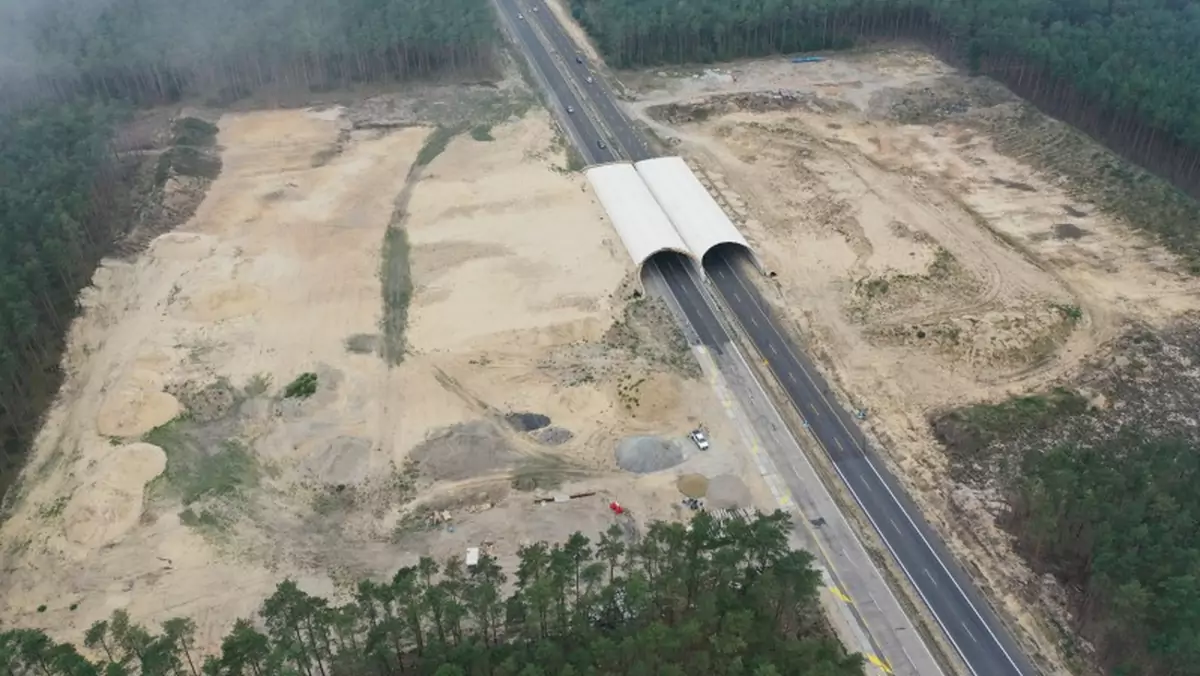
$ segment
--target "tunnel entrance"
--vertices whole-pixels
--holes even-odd
[[[692,270],[696,268],[696,260],[690,253],[673,249],[660,249],[646,258],[637,270],[639,285],[644,293],[647,288],[647,281],[652,276],[657,276],[669,284],[680,275],[686,276]]]
[[[745,266],[751,266],[757,270],[762,271],[762,267],[752,250],[743,244],[736,242],[722,242],[711,247],[702,255],[701,262],[703,270],[707,275],[711,276],[720,272],[733,272]]]

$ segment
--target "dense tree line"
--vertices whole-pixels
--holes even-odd
[[[0,494],[17,466],[42,407],[53,397],[58,385],[56,369],[63,337],[74,314],[76,292],[89,280],[95,264],[113,237],[113,214],[119,210],[119,192],[112,187],[120,182],[109,159],[108,142],[118,112],[98,104],[46,105],[0,116]]]
[[[1200,18],[1200,3],[1176,0],[817,0],[571,0],[572,10],[613,65],[620,67],[719,60],[849,46],[862,37],[919,38],[940,54],[1000,79],[1032,102],[1108,144],[1111,148],[1171,181],[1194,196],[1200,197]]]
[[[1029,559],[1036,565],[1057,575],[1072,591],[1074,607],[1082,633],[1092,641],[1102,662],[1121,674],[1168,674],[1183,676],[1200,674],[1200,490],[1200,452],[1191,444],[1173,440],[1145,439],[1132,432],[1101,445],[1069,445],[1026,454],[1009,521]]]
[[[131,222],[128,173],[109,145],[115,127],[112,111],[123,105],[155,104],[194,94],[221,101],[234,100],[267,83],[300,89],[322,89],[358,81],[423,77],[490,69],[497,36],[488,0],[216,0],[198,3],[179,0],[49,0],[35,3],[4,3],[0,8],[0,496],[10,481],[58,381],[55,371],[77,293],[121,229]],[[158,160],[160,185],[172,167],[192,166],[209,178],[217,166],[187,147],[172,148]]]
[[[74,91],[147,103],[173,100],[193,88],[234,98],[268,82],[325,87],[389,77],[427,76],[448,70],[483,69],[491,66],[496,33],[491,9],[485,0],[271,0],[260,2],[228,0],[194,3],[181,0],[114,0],[100,5],[76,0],[49,0],[20,22],[29,43],[19,52],[26,61],[21,86],[61,94]]]
[[[92,626],[84,638],[97,660],[84,659],[70,644],[57,644],[38,631],[18,630],[0,634],[0,664],[10,676],[75,676],[137,674],[145,676],[233,676],[375,674],[517,676],[652,674],[715,674],[755,676],[850,676],[863,674],[862,657],[848,654],[827,632],[817,598],[820,575],[811,565],[811,555],[788,548],[789,519],[783,512],[750,520],[716,520],[702,511],[690,524],[656,522],[642,538],[627,542],[622,528],[615,524],[594,543],[578,532],[561,544],[523,546],[512,579],[486,553],[470,568],[456,557],[440,565],[428,557],[397,571],[390,581],[360,581],[352,598],[340,606],[307,594],[287,580],[263,603],[257,621],[239,620],[214,654],[202,656],[194,643],[195,624],[187,619],[169,619],[156,635],[135,624],[122,611]]]

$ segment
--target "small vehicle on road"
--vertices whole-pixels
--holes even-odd
[[[572,106],[567,106],[566,110],[568,114],[572,114],[576,111],[575,110]]]
[[[598,148],[603,149],[607,147],[604,141],[602,140],[597,140],[597,144]]]
[[[524,18],[523,14],[518,13],[518,19],[520,20],[524,20]]]
[[[581,64],[585,63],[584,62],[582,56],[577,54],[575,57],[576,63]]]
[[[701,451],[707,450],[710,445],[705,433],[700,429],[695,429],[688,435],[691,439]]]
[[[594,78],[590,75],[586,77],[586,81],[589,85],[590,84],[594,82]]]
[[[534,6],[533,8],[533,12],[537,13],[539,10],[538,6]]]

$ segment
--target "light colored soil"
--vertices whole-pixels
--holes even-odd
[[[581,175],[562,172],[565,160],[543,111],[493,127],[492,143],[457,137],[423,172],[404,209],[414,288],[404,361],[392,368],[369,350],[382,318],[380,245],[427,129],[353,131],[341,110],[229,113],[220,120],[224,168],[194,217],[179,230],[159,237],[133,262],[106,261],[83,296],[64,362],[67,379],[34,449],[13,513],[0,530],[0,624],[38,627],[77,643],[88,626],[121,607],[146,624],[184,615],[197,620],[201,648],[212,648],[237,617],[249,617],[285,575],[314,593],[331,593],[364,575],[388,575],[423,553],[443,557],[488,540],[504,564],[523,541],[563,539],[577,528],[594,534],[617,518],[605,506],[616,498],[633,514],[632,526],[651,518],[680,516],[678,474],[742,472],[729,423],[708,388],[687,382],[683,370],[628,342],[671,331],[644,311],[635,330],[613,331],[614,321],[625,316],[632,268]],[[185,513],[168,463],[189,447],[210,458],[230,444],[247,448],[255,468],[241,492],[222,497],[202,494]],[[702,421],[718,449],[661,473],[637,477],[616,470],[614,444],[630,434],[680,438]],[[542,507],[511,487],[514,475],[555,492],[599,491],[593,498]],[[552,446],[506,424],[504,414],[516,411],[546,414],[559,432]],[[306,399],[282,399],[281,389],[304,371],[318,374],[317,393]],[[407,461],[432,451],[439,461],[406,476]],[[433,511],[451,513],[453,532],[425,517]],[[629,384],[652,374],[630,400]],[[156,430],[186,410],[191,418]]]
[[[1129,319],[1160,325],[1200,306],[1200,284],[1183,274],[1174,256],[1064,190],[1065,181],[999,152],[979,124],[951,115],[933,124],[898,124],[886,114],[898,90],[938,89],[953,70],[919,50],[900,49],[837,55],[822,63],[792,64],[785,59],[739,63],[725,68],[621,75],[640,95],[632,108],[706,177],[776,277],[768,293],[851,403],[871,409],[868,427],[878,437],[888,459],[930,518],[991,594],[1019,622],[1034,650],[1058,665],[1056,635],[1031,607],[1042,585],[1008,548],[1006,535],[993,525],[989,504],[956,488],[947,476],[945,456],[932,436],[926,417],[933,411],[1040,389],[1069,373],[1106,346]],[[1017,109],[1003,91],[985,114],[1001,117]]]

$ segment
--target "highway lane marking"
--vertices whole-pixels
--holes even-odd
[[[936,580],[927,568],[922,568],[925,574],[935,586],[940,586]]]
[[[875,666],[887,674],[892,674],[893,672],[889,665],[880,658],[872,654],[868,654],[867,659]]]
[[[905,509],[864,450],[858,440],[852,433],[841,416],[834,415],[838,422],[848,435],[854,445],[863,455],[872,471],[883,486],[893,502],[899,509],[923,543],[928,551],[942,568],[961,597],[980,621],[992,640],[999,649],[1015,672],[1019,675],[1023,673],[1020,668],[983,617],[979,610],[967,596],[945,563],[933,548],[924,534],[917,526],[911,515]],[[959,654],[963,655],[962,651],[951,636],[945,624],[924,595],[918,587],[917,591],[925,604],[931,611],[938,623],[943,629]],[[821,389],[817,387],[811,376],[797,358],[795,359],[802,372],[816,391],[818,396],[830,410],[835,410],[832,404]],[[887,539],[876,526],[885,544],[907,575],[912,579],[903,563],[896,554]],[[770,322],[772,331],[782,341],[783,337],[772,321]],[[738,284],[749,293],[744,281],[735,275]],[[854,493],[843,475],[842,477],[843,483]],[[869,520],[874,521],[870,514],[865,513]],[[975,672],[968,661],[967,667]],[[835,468],[841,476],[841,470],[837,468],[835,463]],[[792,377],[791,371],[788,377]],[[974,635],[970,635],[974,641]],[[861,502],[856,499],[861,506]]]
[[[844,452],[844,447],[843,447],[841,442],[840,437],[835,437],[835,444],[837,445],[838,449]]]
[[[751,324],[755,326],[755,327],[759,327],[757,322],[753,316],[751,316],[750,319]]]
[[[963,628],[974,642],[978,643],[974,635],[966,624],[965,622],[959,621]]]
[[[742,301],[740,297],[737,293],[738,292],[734,291],[733,294],[735,300],[739,303],[743,302]]]
[[[844,593],[841,589],[834,585],[827,587],[834,595],[844,602],[848,604],[852,604],[851,598]]]
[[[773,355],[778,355],[777,350],[773,342],[769,344],[769,349]]]

